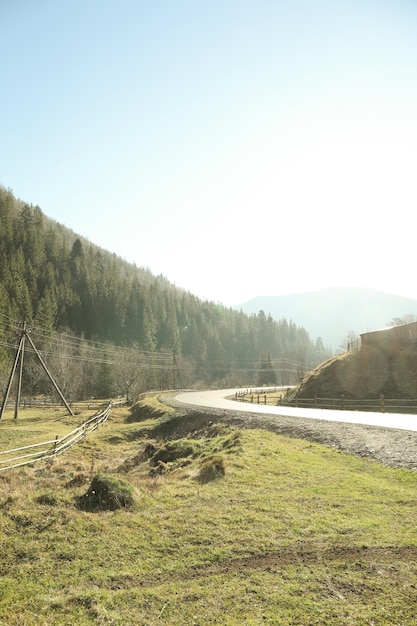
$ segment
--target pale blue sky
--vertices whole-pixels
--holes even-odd
[[[200,297],[234,306],[258,295],[276,295],[341,285],[367,286],[417,298],[417,284],[414,278],[416,249],[417,167],[417,3],[412,0],[255,0],[165,1],[117,0],[0,0],[0,147],[0,183],[24,201],[39,205],[45,214],[127,260],[150,269]]]

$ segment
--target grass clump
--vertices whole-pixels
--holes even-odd
[[[223,457],[219,455],[213,455],[202,460],[201,466],[199,471],[198,478],[199,482],[203,483],[207,483],[220,478],[224,477],[225,473],[225,465]]]
[[[160,447],[151,458],[150,461],[150,465],[157,465],[160,461],[166,464],[192,456],[195,456],[199,451],[199,447],[198,443],[189,439],[179,439],[181,440],[167,442]]]
[[[77,499],[77,504],[80,509],[89,511],[106,510],[113,510],[132,507],[135,503],[135,495],[133,486],[124,479],[107,474],[97,474],[93,479],[87,492]]]

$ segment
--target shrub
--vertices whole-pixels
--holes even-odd
[[[114,477],[107,474],[97,474],[93,479],[87,493],[77,499],[77,504],[79,508],[89,511],[104,510],[114,510],[132,507],[135,503],[134,489],[132,485],[123,479]]]
[[[215,480],[224,476],[225,474],[225,465],[224,461],[222,457],[218,455],[213,455],[202,460],[202,464],[198,476],[198,480],[203,483],[206,483]]]

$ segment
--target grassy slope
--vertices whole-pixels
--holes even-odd
[[[417,539],[415,521],[416,474],[406,470],[390,469],[369,460],[354,457],[302,440],[288,439],[266,431],[235,431],[208,423],[208,418],[185,418],[153,411],[141,412],[140,422],[125,423],[126,411],[115,410],[110,421],[78,447],[51,464],[0,474],[0,527],[2,546],[0,561],[0,625],[114,624],[118,625],[265,624],[299,625],[390,624],[412,625],[415,615],[417,575]],[[126,479],[136,487],[137,505],[133,510],[87,513],[77,509],[74,500],[85,492],[92,477],[99,469]],[[146,442],[160,445],[175,438],[175,432],[190,444],[195,454],[164,465],[162,474],[154,474],[143,454]],[[222,455],[226,464],[226,477],[204,484],[197,480],[201,458],[214,453]],[[0,430],[0,449],[11,425],[6,419]]]
[[[307,374],[294,393],[299,398],[314,398],[315,395],[322,398],[340,398],[342,394],[347,398],[361,399],[366,398],[379,398],[382,393],[387,398],[408,398],[415,399],[417,395],[417,380],[415,374],[417,370],[417,349],[416,345],[411,345],[393,354],[385,352],[376,348],[364,350],[356,350],[342,354],[322,364]]]

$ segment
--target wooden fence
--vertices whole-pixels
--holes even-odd
[[[95,430],[108,419],[111,409],[115,403],[111,402],[105,409],[87,420],[69,433],[60,438],[57,437],[53,440],[0,452],[0,472],[27,465],[40,461],[57,457],[81,441],[91,432]]]
[[[382,394],[379,398],[367,399],[357,399],[345,398],[343,395],[337,398],[323,398],[317,397],[304,399],[298,399],[284,398],[277,404],[280,406],[288,406],[308,408],[315,408],[332,410],[344,410],[397,413],[417,414],[417,399],[396,399],[386,398]]]
[[[270,386],[272,387],[247,388],[236,391],[235,396],[236,401],[253,403],[260,404],[267,404],[268,394],[280,391],[288,393],[291,387]]]
[[[236,392],[235,397],[236,401],[253,403],[260,404],[267,404],[267,395],[265,392],[261,393],[257,392]]]
[[[322,398],[318,397],[310,398],[291,398],[288,387],[288,392],[275,402],[274,406],[309,408],[315,408],[333,410],[345,410],[398,413],[417,414],[417,399],[395,399],[387,398],[383,395],[377,398],[369,399],[355,399],[347,398],[343,395],[337,398]],[[266,389],[262,388],[260,389],[251,389],[236,391],[235,398],[236,401],[258,404],[271,405],[272,403],[268,396],[268,394],[280,388],[272,388]]]

